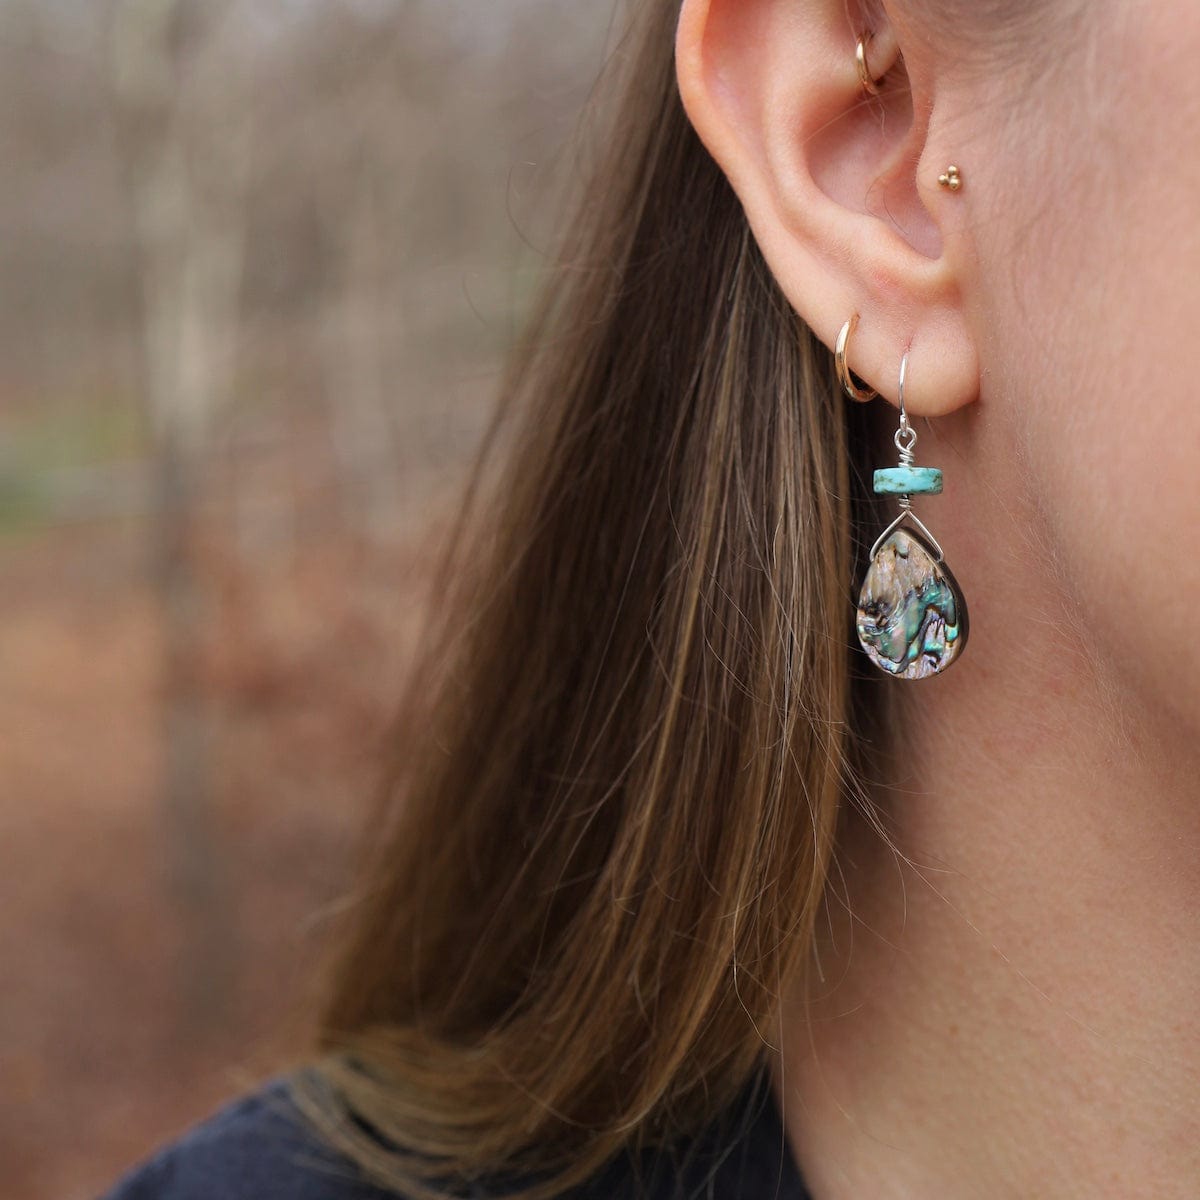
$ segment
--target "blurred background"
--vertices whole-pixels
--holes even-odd
[[[608,46],[611,5],[573,0],[0,0],[0,921],[0,1173],[6,1195],[23,1200],[93,1198],[132,1162],[242,1087],[290,1063],[306,1027],[317,926],[343,887],[357,822],[375,782],[382,735],[410,654],[431,560],[495,394],[500,365],[546,259],[557,204],[572,175],[568,142]]]

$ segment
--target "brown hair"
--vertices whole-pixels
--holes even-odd
[[[590,1176],[624,1148],[644,1149],[699,1127],[735,1097],[772,1043],[782,983],[805,970],[843,799],[860,795],[877,696],[853,634],[855,583],[862,576],[868,452],[866,413],[836,389],[829,353],[797,319],[761,258],[735,195],[689,125],[676,90],[672,51],[678,0],[643,4],[616,62],[622,96],[527,336],[519,348],[445,567],[439,629],[413,682],[395,739],[400,751],[371,837],[374,850],[339,941],[321,1033],[320,1087],[305,1092],[305,1105],[333,1140],[378,1179],[419,1200],[500,1172],[540,1176],[521,1196],[549,1197]]]

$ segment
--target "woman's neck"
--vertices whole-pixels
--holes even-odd
[[[895,684],[902,771],[875,798],[900,853],[896,855],[857,813],[845,822],[817,948],[825,983],[814,973],[809,1006],[799,994],[786,997],[775,1079],[791,1146],[817,1200],[995,1200],[1000,1197],[1195,1199],[1200,1186],[1200,754],[1168,712],[1139,711],[1129,689],[1104,678],[1054,598],[1019,609],[1028,581],[993,576],[980,559],[970,644],[960,663],[936,680]],[[1004,630],[1014,651],[990,632]]]

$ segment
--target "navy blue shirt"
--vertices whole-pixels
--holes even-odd
[[[290,1097],[289,1076],[279,1075],[213,1114],[124,1176],[101,1200],[397,1200],[396,1196],[367,1183],[353,1164],[319,1140],[303,1120]],[[619,1156],[592,1180],[564,1196],[562,1200],[810,1200],[787,1144],[782,1123],[765,1068],[754,1076],[732,1106],[687,1142],[665,1147],[637,1160],[630,1155]],[[478,1200],[488,1200],[499,1194],[479,1188],[468,1194]]]

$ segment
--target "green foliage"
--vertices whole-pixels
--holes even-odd
[[[145,432],[131,398],[76,395],[51,403],[29,404],[15,419],[7,420],[0,434],[0,536],[25,533],[56,521],[102,514],[112,506],[106,503],[106,481],[113,467],[136,462],[146,456]]]

